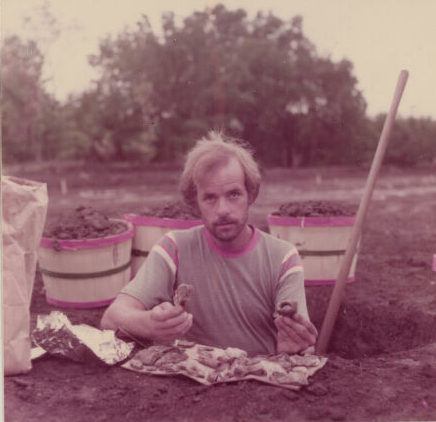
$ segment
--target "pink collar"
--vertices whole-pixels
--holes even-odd
[[[233,251],[223,248],[216,244],[212,236],[208,230],[203,226],[203,234],[207,244],[212,250],[221,256],[227,258],[232,258],[241,257],[247,254],[253,250],[257,244],[260,238],[260,231],[256,228],[250,225],[253,230],[253,233],[250,239],[241,249]]]

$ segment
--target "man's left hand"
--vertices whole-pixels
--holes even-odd
[[[309,347],[314,346],[318,335],[318,332],[315,326],[309,321],[305,319],[297,313],[292,317],[285,317],[281,316],[274,321],[276,327],[278,331],[277,349],[277,353],[283,353],[295,354],[305,350]]]

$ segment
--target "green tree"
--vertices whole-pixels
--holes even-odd
[[[388,148],[386,152],[385,162],[389,164],[411,166],[428,163],[436,163],[436,121],[429,118],[400,118],[396,119],[394,126],[391,133],[391,137]],[[380,114],[372,120],[373,142],[375,143],[377,139],[376,135],[381,133],[386,118],[386,114]]]
[[[65,154],[65,138],[75,125],[75,120],[71,120],[67,112],[68,107],[62,105],[51,95],[47,93],[42,75],[42,70],[44,59],[35,41],[24,41],[16,36],[10,36],[3,39],[2,58],[2,149],[4,162],[10,162],[34,160],[39,161],[60,158],[72,158],[76,155]]]
[[[24,42],[14,35],[4,39],[1,53],[2,65],[1,69],[2,85],[2,134],[3,156],[6,161],[33,159],[41,160],[42,156],[42,146],[38,140],[42,130],[42,110],[41,105],[47,101],[47,97],[43,89],[42,78],[43,57],[34,41]]]
[[[102,69],[103,78],[98,82],[102,109],[107,116],[102,121],[105,128],[111,131],[116,143],[144,130],[139,112],[142,103],[133,96],[135,90],[145,89],[141,99],[147,98],[148,114],[153,124],[158,159],[167,160],[176,158],[190,146],[191,142],[211,129],[222,129],[231,134],[249,140],[263,163],[288,166],[297,164],[338,163],[357,158],[356,151],[367,145],[359,138],[366,127],[364,99],[356,87],[357,80],[352,73],[352,64],[345,60],[336,63],[325,57],[318,56],[315,47],[303,34],[301,16],[285,22],[271,14],[258,13],[251,21],[243,10],[227,10],[222,4],[187,16],[180,27],[176,25],[174,15],[170,13],[163,15],[162,22],[163,35],[159,38],[153,35],[145,16],[138,24],[137,30],[125,30],[115,39],[108,38],[101,44],[99,53],[91,62]],[[137,111],[126,117],[125,111],[130,108]]]
[[[137,156],[152,158],[154,154],[155,130],[155,116],[156,110],[151,97],[151,83],[147,77],[146,62],[142,62],[144,55],[152,54],[156,41],[147,20],[138,24],[138,31],[127,30],[121,33],[116,40],[108,38],[100,44],[100,55],[91,57],[91,64],[100,68],[102,72],[101,78],[97,81],[95,89],[85,93],[82,99],[83,105],[89,112],[95,126],[90,133],[93,154],[98,157],[125,159]],[[82,113],[81,119],[87,120],[88,116]],[[91,124],[84,124],[86,128],[91,129]]]

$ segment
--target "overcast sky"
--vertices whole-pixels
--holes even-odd
[[[428,117],[436,118],[436,0],[221,0],[228,9],[244,8],[251,18],[258,10],[269,11],[285,21],[299,14],[303,16],[303,32],[315,45],[319,53],[331,56],[332,60],[349,59],[354,65],[354,73],[368,105],[368,114],[372,116],[378,113],[388,111],[400,69],[407,69],[410,74],[399,110],[401,116]],[[143,13],[148,16],[155,32],[160,31],[160,15],[166,11],[173,11],[180,20],[197,10],[214,5],[218,2],[199,0],[2,0],[2,35],[15,34],[25,37],[37,36],[42,39],[49,34],[37,18],[36,9],[45,3],[63,30],[55,43],[48,40],[43,45],[46,55],[45,76],[51,78],[48,88],[61,100],[65,100],[69,93],[77,93],[86,88],[97,75],[87,61],[87,55],[98,52],[98,41],[109,34],[115,35],[127,26],[133,27]],[[31,23],[23,24],[25,16],[32,17]]]

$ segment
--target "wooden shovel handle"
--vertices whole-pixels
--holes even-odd
[[[324,320],[316,346],[316,354],[322,354],[326,352],[338,313],[342,300],[352,262],[356,252],[357,245],[361,235],[362,228],[373,190],[383,159],[388,143],[390,135],[398,108],[408,77],[408,71],[402,70],[399,75],[391,106],[383,127],[364,190],[362,198],[357,212],[355,224],[353,228],[348,242],[346,251],[342,261],[326,313]]]

